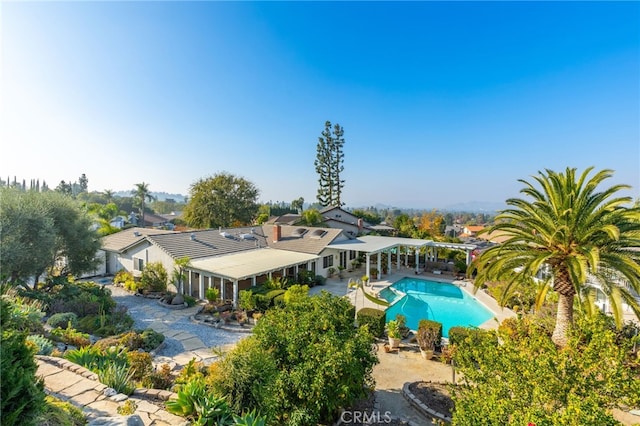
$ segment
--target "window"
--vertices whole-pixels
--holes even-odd
[[[333,255],[330,255],[323,257],[323,268],[325,269],[333,266]]]
[[[143,271],[144,267],[144,260],[140,258],[133,258],[133,266],[134,270],[139,271]]]

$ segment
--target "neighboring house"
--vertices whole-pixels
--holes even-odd
[[[123,229],[127,221],[126,217],[120,216],[116,216],[115,218],[111,219],[110,223],[110,227],[111,226],[118,229]]]
[[[265,224],[269,224],[272,225],[276,224],[285,225],[290,225],[292,226],[298,223],[302,220],[302,216],[298,214],[293,214],[289,213],[280,216],[276,216],[269,219]]]
[[[166,229],[173,229],[173,224],[171,224],[169,220],[164,217],[163,216],[145,212],[144,217],[144,226],[147,227],[159,229],[161,228]]]
[[[369,229],[381,235],[394,235],[397,231],[394,227],[389,225],[385,222],[381,222],[380,224],[370,226]]]
[[[353,238],[359,235],[364,235],[372,232],[371,225],[362,219],[339,207],[333,207],[329,206],[319,211],[324,218],[324,222],[328,227],[333,228],[342,229],[346,235]]]
[[[135,264],[131,249],[136,246],[145,242],[147,235],[165,233],[169,231],[147,228],[129,228],[102,238],[102,248],[98,255],[104,257],[105,267],[105,274],[114,274],[123,269],[132,272],[141,270],[140,265]]]
[[[454,238],[460,236],[463,232],[464,230],[464,226],[459,224],[454,224],[452,225],[448,225],[445,227],[444,234],[445,236]]]

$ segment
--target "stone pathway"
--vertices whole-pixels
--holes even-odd
[[[69,401],[83,410],[89,421],[89,425],[94,424],[112,425],[117,424],[132,424],[122,421],[126,418],[117,414],[118,407],[124,405],[125,401],[118,402],[104,394],[106,386],[98,381],[97,375],[83,367],[61,358],[42,356],[37,356],[38,369],[37,375],[43,377],[47,393],[65,401]],[[145,426],[169,426],[186,424],[184,419],[169,413],[161,408],[164,401],[175,395],[169,391],[149,390],[137,390],[130,398],[137,406],[135,413],[139,416]],[[159,402],[154,404],[150,397]]]

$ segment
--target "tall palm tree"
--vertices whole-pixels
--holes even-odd
[[[153,201],[154,199],[149,190],[149,184],[143,182],[141,183],[135,184],[136,188],[130,192],[136,197],[138,203],[140,206],[140,212],[141,222],[140,226],[145,227],[145,216],[144,218],[145,212],[145,200]]]
[[[575,168],[567,168],[563,174],[548,170],[533,177],[540,188],[524,180],[518,180],[526,186],[520,192],[528,196],[530,200],[514,198],[507,200],[508,208],[499,214],[494,225],[485,232],[497,232],[508,237],[506,241],[483,252],[473,263],[470,271],[477,270],[476,288],[489,280],[506,280],[508,292],[510,287],[520,285],[544,266],[550,270],[553,288],[559,296],[553,340],[559,346],[565,346],[573,319],[574,298],[588,294],[587,277],[597,283],[609,298],[613,310],[621,313],[621,301],[626,302],[640,319],[640,308],[630,289],[640,292],[640,209],[636,206],[630,207],[633,199],[616,195],[619,191],[631,187],[619,184],[599,191],[598,186],[613,174],[611,170],[603,170],[590,177],[591,167],[578,176]]]

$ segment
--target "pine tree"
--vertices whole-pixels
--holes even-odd
[[[340,206],[344,204],[341,199],[341,192],[345,182],[339,177],[344,170],[343,162],[344,158],[343,148],[344,144],[344,129],[337,123],[333,129],[330,121],[326,121],[324,130],[318,139],[316,159],[314,163],[317,172],[319,176],[318,181],[319,185],[317,195],[318,202],[323,206]]]

